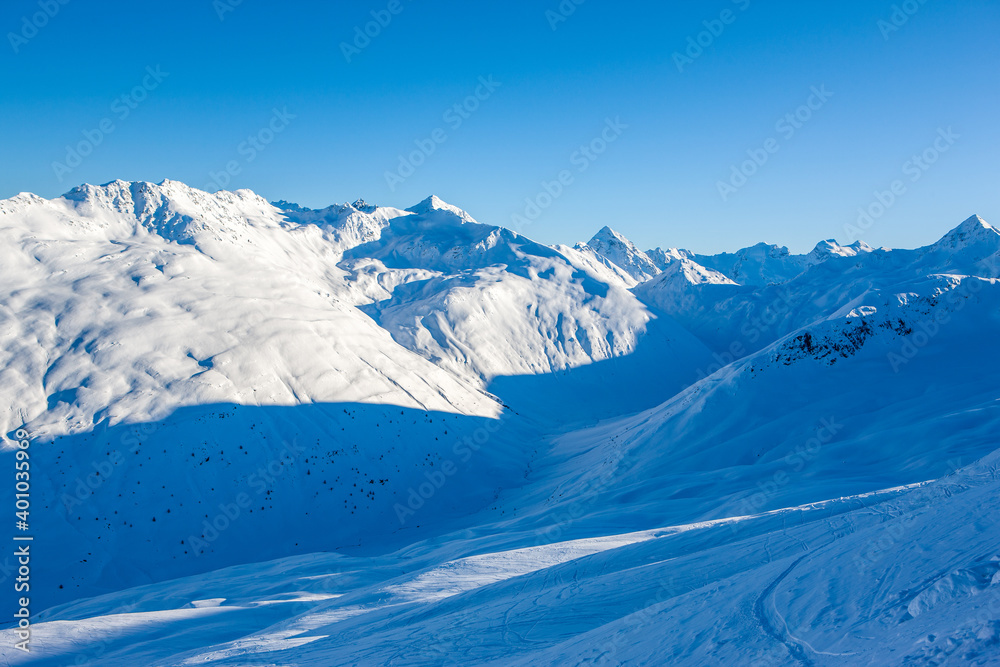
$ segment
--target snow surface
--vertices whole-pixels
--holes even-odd
[[[78,188],[51,202],[26,193],[0,203],[0,387],[4,433],[23,427],[32,434],[33,652],[14,651],[12,629],[0,630],[2,664],[76,665],[605,664],[890,665],[1000,664],[1000,404],[996,334],[1000,326],[1000,232],[975,215],[925,249],[891,250],[823,241],[807,256],[764,244],[718,256],[639,248],[607,226],[585,245],[551,247],[485,223],[434,196],[405,211],[358,202],[316,210],[265,201],[250,191],[206,193],[169,180],[159,184],[118,182]]]

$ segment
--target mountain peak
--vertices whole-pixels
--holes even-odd
[[[659,274],[660,270],[651,258],[628,239],[608,226],[604,226],[587,244],[593,251],[601,255],[621,268],[638,281],[642,282]]]
[[[180,182],[166,179],[158,183],[142,181],[126,181],[118,179],[99,185],[85,183],[72,189],[60,198],[80,215],[93,221],[101,228],[117,234],[132,234],[141,230],[181,244],[194,244],[224,240],[233,243],[246,242],[246,231],[254,219],[256,226],[274,224],[272,205],[251,190],[223,191],[208,193]]]
[[[351,204],[355,209],[362,212],[369,213],[374,212],[378,207],[375,205],[367,203],[363,198],[360,198]]]
[[[772,258],[784,258],[790,256],[790,250],[785,246],[780,246],[776,244],[769,244],[765,242],[760,242],[752,246],[737,251],[737,254],[745,257],[755,256],[766,256]]]
[[[170,179],[163,179],[160,183],[156,184],[160,187],[166,189],[172,189],[189,190],[193,188],[182,182]]]
[[[73,188],[61,197],[70,201],[97,203],[114,203],[125,198],[130,200],[140,197],[158,196],[167,199],[176,198],[180,196],[187,198],[212,196],[208,193],[199,190],[179,181],[165,179],[159,183],[155,183],[144,181],[126,181],[119,178],[109,182],[98,185],[84,183]],[[257,195],[248,190],[242,190],[241,193],[249,193],[256,197]]]
[[[840,245],[835,239],[828,239],[818,243],[810,253],[806,256],[808,263],[812,264],[821,262],[833,257],[853,257],[865,253],[869,253],[873,251],[872,247],[862,241],[857,241],[854,243],[846,246]]]
[[[991,232],[995,234],[1000,234],[996,227],[987,222],[977,215],[973,215],[963,221],[955,230],[961,230],[967,233],[971,232],[974,233]]]
[[[957,250],[985,244],[992,247],[1000,244],[1000,232],[978,215],[973,215],[949,232],[931,247],[937,250]]]
[[[441,212],[448,213],[458,217],[464,222],[470,222],[475,223],[475,219],[465,211],[444,201],[436,195],[431,195],[414,206],[405,210],[421,216],[426,216]]]
[[[436,195],[431,195],[415,205],[407,209],[406,210],[416,213],[421,213],[433,210],[447,210],[453,207]]]
[[[275,207],[282,211],[295,213],[302,212],[308,212],[313,209],[303,207],[296,203],[283,200],[279,200],[270,203]]]
[[[687,250],[676,248],[670,248],[664,249],[657,247],[658,248],[646,251],[647,256],[663,271],[670,265],[680,260],[689,259],[693,258],[693,253]]]
[[[628,246],[635,247],[633,243],[626,237],[608,226],[604,226],[594,235],[588,245],[593,246],[594,241],[603,242],[617,242]]]
[[[707,284],[726,285],[737,285],[737,283],[720,272],[707,268],[688,258],[679,258],[665,269],[663,273],[657,280],[661,284],[671,281],[675,283],[679,280],[691,285],[703,285]]]

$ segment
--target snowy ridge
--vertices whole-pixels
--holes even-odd
[[[695,255],[695,260],[728,276],[738,283],[756,286],[764,286],[771,284],[783,283],[796,276],[805,268],[807,261],[805,256],[791,255],[786,247],[761,243],[754,246],[740,250],[735,253],[724,253],[712,256]]]
[[[811,265],[820,263],[834,257],[854,257],[860,254],[872,252],[875,249],[862,241],[858,241],[847,246],[843,246],[831,239],[822,241],[807,255],[806,265]]]
[[[338,245],[344,250],[378,239],[382,231],[392,219],[406,215],[408,212],[388,207],[372,206],[360,199],[352,204],[334,205],[318,210],[306,209],[284,201],[274,203],[274,206],[281,210],[289,220],[302,224],[313,224],[332,231]]]
[[[942,272],[982,275],[984,271],[990,272],[988,277],[1000,277],[1000,264],[997,260],[1000,255],[1000,232],[978,216],[972,216],[931,246],[922,249],[924,262],[928,264],[936,264]]]
[[[476,223],[475,219],[465,211],[442,200],[434,194],[407,210],[426,217],[433,216],[439,216],[445,218],[449,217],[448,214],[466,223]]]
[[[662,270],[666,270],[669,265],[679,260],[692,260],[693,254],[686,250],[671,248],[665,250],[659,247],[652,250],[647,251],[647,255],[656,266]]]
[[[700,286],[712,285],[737,286],[737,283],[724,275],[687,259],[679,259],[667,267],[656,277],[639,285],[632,291],[644,302],[658,308],[672,308],[674,304],[686,302]]]

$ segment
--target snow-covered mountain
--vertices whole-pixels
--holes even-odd
[[[406,210],[356,202],[313,211],[244,191],[209,194],[169,180],[159,184],[115,182],[47,200],[26,193],[0,202],[0,420],[9,439],[22,428],[31,440],[33,653],[14,650],[14,629],[4,630],[0,655],[10,664],[188,665],[193,664],[996,664],[1000,659],[1000,556],[996,543],[1000,354],[1000,232],[975,215],[925,249],[893,250],[823,241],[805,256],[766,244],[712,257],[677,249],[643,251],[607,226],[585,245],[552,247],[486,223],[433,196]],[[0,457],[13,470],[14,448],[8,441]],[[0,501],[12,507],[14,486],[6,486]],[[0,579],[15,571],[0,555]]]
[[[854,257],[874,250],[861,240],[845,247],[832,240],[822,241],[807,255],[791,255],[786,247],[763,243],[731,253],[703,255],[676,248],[641,250],[621,233],[605,226],[586,244],[579,245],[578,249],[596,254],[622,269],[638,283],[647,282],[678,262],[694,262],[702,267],[694,271],[706,269],[722,274],[738,284],[759,287],[787,282],[809,267],[824,262],[832,257]]]
[[[642,282],[658,274],[663,269],[662,265],[658,265],[648,254],[641,251],[629,240],[609,227],[605,226],[585,245],[624,270],[637,281]]]
[[[875,249],[862,241],[858,241],[847,246],[843,246],[831,239],[819,242],[814,249],[807,255],[806,266],[817,264],[825,261],[833,257],[853,257],[863,253],[871,252]]]

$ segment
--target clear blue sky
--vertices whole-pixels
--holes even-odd
[[[559,1],[496,3],[408,0],[363,2],[184,0],[164,3],[7,0],[0,11],[3,96],[0,100],[0,198],[26,190],[51,198],[82,182],[176,179],[203,188],[232,161],[239,171],[227,189],[251,188],[271,200],[288,199],[313,208],[362,197],[371,202],[406,207],[433,193],[466,209],[483,222],[505,225],[565,169],[573,181],[521,231],[546,243],[584,241],[606,223],[645,246],[681,246],[704,252],[730,250],[765,239],[804,252],[822,238],[849,240],[845,228],[897,179],[906,191],[859,236],[870,244],[903,247],[927,244],[974,212],[1000,225],[1000,4],[993,0],[909,0],[910,15],[890,32],[895,0],[828,3],[739,1],[615,3],[587,0],[558,23]],[[724,202],[717,184],[773,137],[768,161]],[[814,85],[834,93],[791,135],[775,123],[808,101]],[[435,147],[413,174],[391,189],[384,174],[399,168],[399,156],[417,150],[417,139]],[[341,44],[355,40],[355,28],[373,20],[372,10],[392,17],[364,49],[345,55]],[[926,171],[906,162],[934,145],[940,127],[959,135]],[[445,112],[476,92],[480,76],[500,83],[465,119]],[[573,153],[600,136],[609,117],[629,127],[605,133],[615,140],[594,160]],[[67,163],[67,148],[89,140],[94,150],[59,180],[53,162]],[[679,69],[674,56],[707,30],[705,20],[718,34],[702,34],[703,51]],[[273,140],[258,151],[244,142],[251,136]],[[119,98],[145,83],[141,102]],[[93,140],[103,120],[114,127],[99,143]],[[157,66],[168,75],[159,82],[146,71]],[[275,107],[296,117],[274,120]]]

